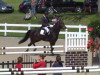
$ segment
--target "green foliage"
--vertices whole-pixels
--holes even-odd
[[[96,37],[100,37],[100,18],[94,18],[94,20],[93,20],[89,23],[88,27],[92,27],[93,29],[94,30],[89,32],[90,38],[91,36],[94,40]]]

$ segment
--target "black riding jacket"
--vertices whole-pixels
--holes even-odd
[[[42,18],[42,27],[50,26],[49,25],[49,18],[48,17],[44,15]]]

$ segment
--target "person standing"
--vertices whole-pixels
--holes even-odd
[[[46,67],[46,63],[44,59],[45,57],[45,55],[41,55],[43,54],[39,55],[39,62],[37,63],[33,63],[33,68],[36,68],[34,69],[39,68],[45,68]],[[47,75],[45,74],[37,74],[40,75]]]
[[[23,0],[25,11],[25,13],[24,20],[30,20],[31,18],[31,0]]]
[[[31,0],[31,17],[35,16],[33,17],[36,19],[37,18],[36,15],[36,7],[37,1],[35,0]]]
[[[24,71],[21,71],[21,67],[22,69],[23,67],[23,63],[22,65],[23,59],[22,57],[18,57],[17,60],[17,65],[16,63],[15,68],[17,68],[19,69],[15,72],[20,72],[20,71],[23,73],[20,74],[16,73],[16,75],[24,75],[23,72]]]
[[[22,57],[18,57],[17,60],[17,65],[16,63],[15,68],[21,69],[22,67],[23,69],[23,63],[22,65],[23,59]]]
[[[63,67],[63,66],[60,55],[57,55],[56,58],[55,62],[53,63],[52,67]],[[62,73],[55,73],[52,75],[62,75]]]

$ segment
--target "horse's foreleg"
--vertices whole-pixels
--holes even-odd
[[[51,53],[54,54],[53,51],[54,49],[51,45]]]
[[[54,49],[52,44],[50,42],[51,52],[53,54],[54,54],[53,51]]]
[[[36,48],[32,51],[36,51],[38,49]],[[35,44],[32,45],[37,46]]]
[[[28,47],[32,45],[31,41],[28,45]],[[25,51],[29,51],[29,47],[28,49]]]

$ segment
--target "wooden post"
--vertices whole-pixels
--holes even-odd
[[[9,61],[7,61],[7,68],[9,68]]]
[[[6,63],[2,62],[2,68],[4,68],[4,64]]]
[[[16,68],[14,66],[14,59],[12,62],[12,68]]]
[[[50,59],[50,67],[52,67],[52,61]]]
[[[47,67],[47,60],[45,60],[46,64]]]

